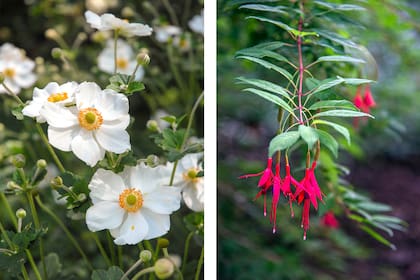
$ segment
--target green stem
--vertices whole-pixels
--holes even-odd
[[[40,230],[40,224],[38,214],[35,205],[33,197],[31,191],[27,191],[26,194],[29,204],[34,222],[35,228],[36,230]],[[39,245],[40,257],[42,265],[44,278],[48,279],[44,254],[44,252],[43,241],[41,237],[39,240]]]
[[[38,132],[41,137],[42,140],[46,146],[53,159],[57,166],[60,171],[60,172],[64,173],[65,171],[65,169],[62,164],[54,150],[50,144],[47,137],[42,129],[41,125],[40,124],[36,122],[35,126],[36,126]]]
[[[117,72],[117,64],[118,60],[117,55],[117,44],[119,32],[117,31],[119,30],[115,30],[114,33],[114,76]]]
[[[6,90],[9,94],[10,95],[21,105],[25,105],[25,104],[11,89],[3,82],[1,83]]]
[[[112,169],[113,167],[114,169],[115,161],[113,155],[113,153],[108,151],[106,151],[106,155],[108,162]]]
[[[170,68],[174,75],[175,80],[177,83],[182,93],[187,91],[184,88],[183,80],[182,79],[180,74],[178,70],[180,68],[176,66],[173,59],[173,49],[172,44],[167,44],[167,51],[169,62],[169,64]]]
[[[149,267],[147,268],[146,268],[137,273],[131,280],[136,280],[140,278],[140,277],[149,273],[154,272],[155,268],[153,267]]]
[[[43,204],[39,196],[35,198],[38,204],[41,208],[43,210],[50,216],[52,217],[65,233],[70,241],[80,254],[86,263],[90,270],[93,270],[93,267],[91,263],[81,247],[80,246],[77,241],[58,216],[56,216],[54,212],[51,211],[48,207]]]
[[[197,265],[197,267],[195,277],[194,279],[197,280],[199,279],[201,271],[201,269],[204,259],[204,246],[201,251],[201,253],[199,261]]]
[[[180,25],[175,12],[172,7],[168,1],[169,0],[162,0],[163,3],[170,16],[172,23],[177,26],[181,26]]]
[[[121,245],[117,247],[118,259],[118,264],[120,269],[123,269],[123,256],[122,247]]]
[[[139,266],[142,264],[142,260],[140,259],[136,261],[127,271],[120,279],[120,280],[124,280],[125,278],[129,279],[128,277],[131,273],[132,272]]]
[[[2,192],[0,192],[0,199],[3,200],[3,203],[2,203],[5,207],[8,214],[15,228],[17,229],[17,222],[16,217],[12,210],[4,193]]]
[[[185,242],[184,253],[182,264],[182,268],[181,270],[183,274],[186,264],[188,256],[189,250],[190,241],[193,236],[194,236],[194,232],[190,232],[187,237]]]
[[[180,280],[184,280],[183,274],[179,269],[178,267],[173,261],[170,257],[168,252],[167,248],[162,248],[162,250],[164,254],[165,257],[169,260],[170,260],[179,276]]]
[[[116,262],[116,258],[114,244],[112,240],[112,238],[109,231],[107,231],[107,236],[108,248],[110,252],[111,257],[111,261],[115,266]]]
[[[28,249],[25,249],[26,254],[33,270],[37,279],[40,280],[42,280],[42,278],[38,269],[35,263],[31,253]]]
[[[136,66],[133,72],[132,71],[132,75],[131,75],[127,84],[128,85],[133,81],[136,73],[140,65],[141,64],[137,62]]]
[[[173,181],[175,176],[176,169],[178,164],[178,160],[177,159],[174,163],[170,179],[169,186],[172,186],[173,185]]]
[[[108,267],[112,266],[112,264],[107,254],[98,237],[96,232],[93,232],[92,235],[93,239],[94,239],[96,244]]]
[[[23,263],[21,265],[21,269],[24,280],[30,280],[26,269]]]
[[[10,249],[14,249],[13,243],[11,241],[8,236],[6,231],[1,222],[0,220],[0,230],[2,234],[4,239],[8,245]]]

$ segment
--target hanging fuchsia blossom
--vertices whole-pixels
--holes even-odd
[[[253,174],[249,174],[243,175],[238,178],[242,179],[245,178],[261,176],[261,177],[258,183],[258,187],[262,189],[257,193],[257,194],[254,200],[258,198],[262,195],[264,195],[264,215],[265,217],[267,213],[266,208],[266,194],[268,190],[271,186],[273,182],[272,162],[272,158],[270,156],[267,161],[267,167],[262,171],[258,173]]]
[[[301,184],[294,178],[291,176],[290,167],[290,166],[287,159],[286,160],[286,175],[283,181],[282,187],[282,191],[285,197],[287,197],[289,201],[289,204],[291,213],[291,217],[294,217],[294,213],[292,205],[292,203],[295,199],[295,197],[292,192],[291,189],[291,185],[292,185],[297,189],[302,188]]]
[[[358,87],[355,97],[353,101],[354,105],[362,111],[362,112],[369,113],[371,108],[376,107],[376,103],[373,97],[370,89],[370,85],[366,85],[365,88],[363,97],[361,94],[361,87]]]
[[[322,216],[321,221],[320,221],[323,226],[331,228],[335,228],[334,229],[339,227],[339,223],[334,214],[332,211],[328,211]]]
[[[273,179],[273,189],[272,206],[271,211],[270,220],[273,224],[273,233],[277,232],[276,231],[276,218],[277,214],[276,213],[278,202],[279,201],[282,187],[282,180],[280,174],[280,165],[278,162],[275,167],[276,170]]]
[[[364,98],[363,99],[365,106],[370,109],[370,108],[375,107],[376,107],[376,103],[373,97],[370,89],[370,85],[369,84],[365,86]]]

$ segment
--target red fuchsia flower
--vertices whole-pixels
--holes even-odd
[[[276,170],[273,179],[273,186],[272,193],[273,191],[272,204],[271,211],[270,220],[273,224],[273,235],[276,231],[276,213],[278,202],[280,198],[281,189],[282,185],[282,180],[280,176],[280,165],[278,162],[275,167]]]
[[[261,176],[261,177],[258,183],[258,187],[262,189],[258,193],[254,199],[254,200],[258,199],[261,195],[264,195],[264,215],[265,217],[267,213],[266,208],[266,194],[270,187],[272,186],[273,182],[272,162],[272,158],[270,156],[267,161],[267,167],[262,171],[258,173],[252,174],[246,174],[239,177],[239,179]]]
[[[292,203],[295,199],[295,197],[292,192],[291,189],[291,185],[292,185],[297,189],[301,189],[303,188],[299,182],[294,178],[291,175],[290,169],[290,165],[289,165],[286,160],[286,173],[282,186],[282,191],[285,197],[287,197],[289,201],[289,204],[291,213],[291,217],[294,217],[294,213],[292,205]]]
[[[339,227],[339,223],[334,214],[332,211],[328,211],[322,216],[321,220],[321,224],[326,227],[333,228],[335,228],[334,229]]]
[[[364,92],[364,96],[362,98],[361,91],[361,86],[358,87],[355,97],[353,101],[354,105],[358,108],[363,112],[368,113],[370,112],[370,108],[376,107],[376,103],[373,97],[370,89],[370,85],[366,85],[365,88]]]
[[[361,95],[361,88],[360,85],[357,89],[356,94],[354,98],[353,102],[355,106],[356,107],[362,110],[362,108],[364,105],[363,97]]]
[[[312,164],[311,168],[306,168],[305,172],[305,176],[300,183],[301,186],[296,189],[294,196],[297,197],[299,205],[303,200],[304,204],[302,214],[302,221],[301,226],[304,230],[304,235],[303,239],[306,240],[306,233],[309,228],[309,219],[310,205],[311,203],[316,210],[318,207],[318,198],[321,202],[323,194],[320,189],[315,176],[314,171],[316,167],[316,160]]]
[[[364,95],[363,101],[365,105],[367,108],[371,108],[376,106],[376,104],[375,100],[374,100],[370,89],[370,85],[366,85]]]

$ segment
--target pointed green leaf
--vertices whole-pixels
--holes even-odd
[[[326,117],[366,117],[375,118],[371,115],[363,112],[348,110],[343,110],[331,110],[318,113],[313,116],[313,118]]]
[[[270,141],[269,148],[269,157],[271,157],[274,153],[274,152],[283,150],[287,149],[297,142],[301,134],[297,131],[291,131],[289,132],[285,132],[280,134],[276,136]]]
[[[314,1],[314,3],[320,6],[327,8],[328,10],[343,11],[362,11],[366,10],[365,8],[357,5],[351,4],[341,4],[327,3],[323,1]]]
[[[256,94],[265,99],[281,107],[290,113],[290,114],[295,115],[292,108],[287,104],[284,100],[277,96],[265,91],[252,88],[247,88],[242,91],[245,91],[250,92]]]
[[[322,130],[318,129],[316,129],[316,131],[318,134],[319,139],[321,143],[321,145],[323,145],[329,149],[336,158],[338,155],[338,144],[334,137],[332,136],[328,133]]]
[[[288,15],[288,12],[285,11],[285,7],[283,6],[271,6],[259,4],[247,4],[239,7],[239,9],[248,9],[253,10],[271,12],[286,15]]]
[[[393,244],[383,237],[378,233],[369,227],[364,225],[363,225],[359,227],[361,228],[361,229],[370,235],[375,239],[381,243],[389,247],[394,250],[396,249],[395,245]]]
[[[318,140],[319,139],[317,131],[313,128],[308,126],[303,125],[299,125],[298,132],[299,130],[300,135],[304,141],[308,144],[309,149],[311,149],[313,146]]]
[[[352,48],[358,48],[358,45],[352,41],[341,36],[336,33],[327,30],[319,29],[313,29],[313,31],[314,31],[322,37],[323,37],[330,40],[330,41],[334,42],[343,46],[346,46]]]
[[[326,90],[344,82],[342,79],[338,79],[330,78],[331,79],[327,79],[323,80],[319,83],[317,87],[312,93],[313,94]]]
[[[323,56],[321,57],[320,57],[315,61],[320,62],[342,62],[359,63],[366,63],[364,60],[347,56]]]
[[[246,19],[255,19],[261,21],[270,23],[275,25],[289,32],[299,32],[299,31],[287,25],[282,22],[273,20],[267,18],[254,16],[248,16],[250,17],[246,17]]]
[[[312,123],[315,124],[322,124],[330,126],[345,137],[349,145],[350,145],[351,141],[350,138],[350,134],[347,128],[338,124],[331,122],[323,120],[316,120]]]
[[[320,101],[315,103],[308,108],[310,110],[314,110],[328,108],[343,108],[351,110],[358,111],[357,107],[355,107],[353,103],[347,100],[327,100],[323,101]]]
[[[350,78],[343,78],[338,76],[337,78],[341,80],[346,84],[353,85],[359,85],[361,84],[372,83],[376,81],[366,79]]]
[[[380,203],[370,201],[368,202],[362,202],[357,204],[357,208],[358,207],[367,211],[374,212],[387,212],[393,210],[391,209],[393,208],[388,205]]]
[[[261,89],[283,96],[291,100],[289,96],[289,93],[282,87],[278,85],[268,81],[260,79],[255,79],[240,77],[236,78],[238,79],[239,83],[252,85],[260,88]]]
[[[284,62],[290,63],[288,59],[281,55],[275,52],[268,50],[264,49],[251,48],[247,49],[241,50],[236,53],[237,56],[241,56],[241,55],[245,56],[249,56],[258,58],[262,58],[267,57],[275,59],[279,61]]]
[[[272,63],[266,61],[262,59],[249,56],[238,56],[238,58],[240,58],[244,59],[257,63],[266,68],[272,70],[274,70],[282,75],[288,79],[288,81],[292,82],[293,84],[292,76],[288,71]]]

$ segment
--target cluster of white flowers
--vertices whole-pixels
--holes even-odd
[[[33,61],[26,57],[25,52],[22,50],[9,43],[4,43],[0,48],[0,71],[4,77],[4,84],[15,94],[19,94],[22,88],[28,88],[32,86],[36,81],[37,77],[33,72],[35,65]],[[8,92],[4,86],[0,84],[0,93],[6,93]]]
[[[33,99],[23,110],[24,115],[37,118],[39,122],[47,121],[49,142],[58,149],[65,151],[72,151],[80,159],[90,166],[94,166],[99,160],[104,159],[105,150],[119,154],[131,149],[129,135],[126,130],[130,120],[128,112],[129,106],[127,97],[110,89],[103,90],[96,84],[92,82],[84,82],[79,85],[74,82],[59,85],[51,82],[43,89],[35,88]]]

